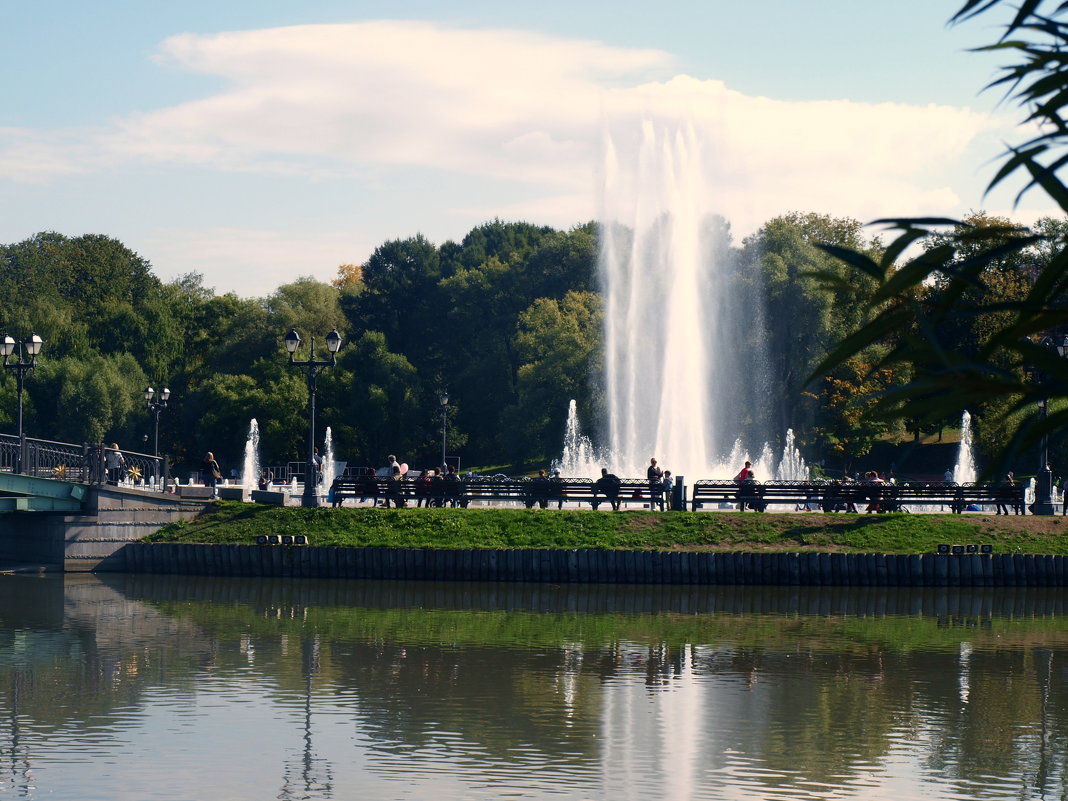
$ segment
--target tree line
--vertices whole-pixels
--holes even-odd
[[[49,231],[0,248],[0,325],[18,340],[37,332],[47,344],[26,384],[26,431],[29,436],[68,442],[117,441],[124,449],[151,451],[152,421],[141,394],[147,386],[171,388],[171,402],[160,418],[160,448],[183,469],[194,468],[209,449],[229,468],[239,462],[250,418],[259,420],[262,458],[271,465],[305,459],[307,389],[303,372],[289,368],[282,339],[290,327],[317,341],[321,358],[325,334],[336,327],[345,339],[336,366],[320,375],[317,401],[318,435],[330,425],[339,456],[354,464],[379,464],[392,452],[421,467],[441,460],[442,415],[438,392],[449,391],[446,450],[470,466],[504,469],[559,455],[569,399],[577,399],[581,418],[592,431],[602,415],[602,306],[598,286],[599,228],[592,222],[568,230],[497,220],[473,228],[461,241],[434,245],[421,235],[385,242],[362,264],[342,265],[331,283],[300,277],[260,299],[215,293],[194,273],[166,283],[154,275],[149,261],[104,234],[69,237]],[[764,354],[767,369],[760,412],[739,423],[766,437],[793,425],[806,459],[847,469],[881,437],[905,436],[909,422],[862,413],[886,389],[912,380],[909,365],[878,366],[888,343],[875,342],[810,381],[825,355],[876,314],[869,301],[879,282],[862,276],[819,245],[850,249],[880,260],[887,250],[855,220],[797,213],[774,218],[737,245],[728,238],[720,257],[732,260],[721,290],[755,304],[750,346]],[[988,280],[974,292],[1016,297],[1027,292],[1047,255],[1037,243],[989,266]],[[951,348],[980,352],[998,320],[980,315],[942,321]],[[967,223],[979,242],[1005,236],[1007,222],[976,213]],[[14,430],[15,380],[7,375],[0,383],[0,426]],[[913,289],[912,300],[932,307],[945,302],[951,284],[936,280]],[[990,425],[980,440],[994,447],[1003,434]],[[719,218],[705,222],[720,237],[730,227]],[[1039,226],[1062,232],[1064,221],[1046,220]]]

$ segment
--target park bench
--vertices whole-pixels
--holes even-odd
[[[697,480],[691,488],[691,511],[696,511],[706,504],[713,504],[717,505],[725,503],[735,504],[739,502],[739,493],[740,485],[734,481],[714,480]]]
[[[619,497],[623,506],[628,508],[635,505],[643,507],[649,505],[658,507],[663,497],[662,489],[658,487],[655,491],[650,492],[649,481],[642,479],[622,479],[621,489]]]
[[[384,478],[373,475],[340,476],[330,485],[333,506],[339,506],[348,498],[381,501],[392,493],[409,505],[423,501],[430,505],[453,505],[467,508],[472,505],[489,505],[503,503],[522,504],[525,508],[560,506],[564,503],[589,504],[594,510],[612,501],[591,479],[571,478],[566,479],[495,476],[470,476],[456,482],[442,481],[429,488],[423,488],[415,481],[401,481],[396,484]],[[620,482],[618,499],[621,506],[651,503],[648,482],[637,479],[625,479]],[[659,504],[661,495],[655,494],[652,504]]]
[[[542,486],[537,478],[532,481],[532,498],[535,504],[545,501],[549,504],[556,503],[558,506],[563,503],[589,504],[596,511],[602,504],[611,506],[612,498],[592,479],[570,478],[553,479],[549,478]],[[637,479],[621,479],[616,497],[621,507],[639,503],[644,505],[649,503],[648,482]],[[654,502],[659,504],[659,493]]]
[[[472,502],[485,503],[501,502],[520,503],[529,508],[533,505],[531,480],[526,478],[499,476],[470,476],[463,479],[459,505],[467,509]]]
[[[387,490],[386,481],[372,474],[355,476],[340,476],[334,479],[330,488],[333,507],[341,506],[343,501],[348,498],[370,499],[374,502],[385,496]]]
[[[953,513],[963,513],[969,505],[990,506],[1000,502],[1020,515],[1024,513],[1024,487],[1019,485],[1014,487],[1005,487],[995,483],[971,483],[935,482],[931,483],[907,482],[899,485],[887,485],[882,488],[881,505],[889,511],[907,511],[909,505],[948,506]]]
[[[403,480],[398,482],[374,475],[364,475],[355,477],[346,476],[335,479],[332,485],[333,506],[340,506],[347,497],[375,502],[400,498],[405,505],[414,505],[421,501],[435,505],[447,504],[467,507],[471,501],[516,502],[529,506],[533,503],[529,479],[504,477],[471,477],[458,481],[442,480],[425,489],[415,480]]]
[[[698,480],[692,488],[691,510],[695,511],[704,505],[728,503],[764,512],[769,505],[815,506],[827,513],[846,510],[851,505],[861,511],[869,505],[877,505],[879,511],[908,511],[910,507],[927,506],[944,506],[954,513],[963,513],[969,505],[988,506],[999,502],[1022,513],[1024,501],[1024,488],[1020,486],[1010,488],[992,484],[940,482],[927,483],[917,482],[878,485],[849,482],[766,482],[740,485],[732,481],[712,480]]]

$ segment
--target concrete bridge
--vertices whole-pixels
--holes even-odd
[[[124,545],[153,533],[169,523],[197,516],[210,501],[137,488],[92,485],[9,473],[0,473],[0,570],[33,568],[43,570],[88,571],[109,568],[109,562],[122,561],[117,553]]]

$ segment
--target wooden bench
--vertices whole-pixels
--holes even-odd
[[[545,508],[554,503],[560,508],[565,503],[589,504],[593,510],[599,509],[601,505],[612,505],[613,497],[621,507],[638,503],[649,504],[648,482],[636,479],[621,479],[616,491],[609,490],[592,479],[570,478],[548,478],[542,483],[536,478],[531,481],[531,506],[538,505]],[[653,502],[658,504],[661,496],[658,494]]]
[[[444,479],[428,488],[416,480],[396,482],[369,475],[357,477],[345,476],[336,478],[331,486],[332,504],[339,507],[347,497],[375,501],[400,498],[404,505],[415,505],[422,502],[429,506],[453,505],[468,509],[471,505],[507,503],[522,504],[525,508],[561,506],[565,503],[589,504],[594,511],[604,504],[611,504],[612,500],[592,479],[569,478],[565,479],[494,476],[469,476],[456,483]],[[659,506],[662,496],[658,492],[651,500],[647,481],[635,479],[621,480],[617,498],[621,506],[653,504]]]
[[[508,502],[521,503],[527,508],[531,508],[534,503],[532,495],[532,480],[527,478],[496,476],[471,476],[463,478],[459,505],[467,509],[472,502]]]
[[[728,504],[744,509],[751,508],[757,511],[764,511],[769,504],[812,505],[820,505],[825,486],[808,482],[751,482],[739,483],[732,480],[699,480],[691,487],[690,511],[696,511],[706,504]]]
[[[331,485],[332,506],[341,506],[345,498],[355,498],[376,503],[380,501],[395,505],[399,499],[401,506],[415,505],[422,501],[429,505],[464,505],[464,482],[444,480],[427,489],[417,481],[404,479],[397,481],[372,475],[344,476],[336,478]]]
[[[1001,503],[1018,514],[1025,514],[1024,487],[1019,485],[1012,487],[1005,487],[995,483],[967,483],[959,484],[942,482],[928,483],[908,482],[900,485],[887,485],[882,488],[881,503],[889,511],[907,511],[908,505],[933,505],[948,506],[953,513],[962,514],[970,505],[989,506]]]
[[[952,513],[961,514],[971,505],[988,506],[1000,502],[1018,513],[1023,513],[1024,488],[1020,486],[1012,488],[991,484],[940,482],[929,483],[913,482],[880,485],[851,482],[766,482],[740,485],[732,481],[699,480],[692,487],[691,510],[695,511],[705,504],[730,504],[763,512],[772,504],[817,507],[825,513],[848,510],[865,511],[859,507],[878,507],[872,511],[891,512],[907,511],[914,506],[946,506]]]
[[[706,504],[721,504],[725,503],[736,504],[740,502],[738,496],[740,485],[733,481],[711,480],[697,480],[691,488],[691,511],[696,511]]]
[[[331,485],[330,494],[332,505],[336,507],[341,506],[345,498],[359,498],[364,499],[369,498],[373,501],[384,496],[386,488],[386,482],[373,475],[363,476],[342,476],[335,478]]]

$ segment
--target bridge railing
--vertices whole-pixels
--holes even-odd
[[[0,434],[0,471],[21,473],[37,477],[100,485],[106,483],[107,478],[104,460],[106,446],[83,444],[79,445],[31,438],[25,438],[24,449],[21,453],[19,438],[14,435]],[[165,489],[167,481],[170,477],[167,460],[163,457],[123,450],[126,467],[125,484],[137,487]]]

